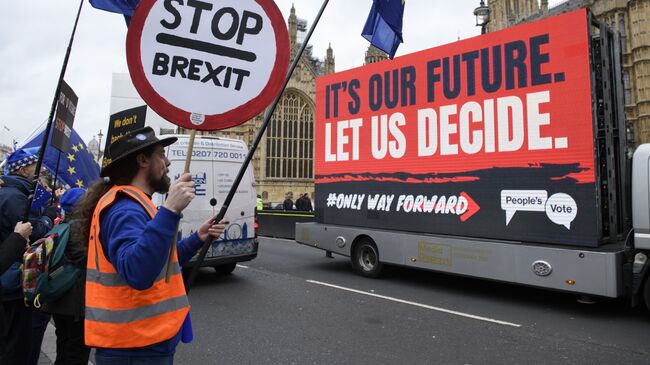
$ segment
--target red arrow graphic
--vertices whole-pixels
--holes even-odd
[[[461,222],[464,222],[480,210],[480,206],[466,193],[465,192],[461,192],[460,196],[464,197],[468,202],[468,207],[466,212],[462,215],[460,217]]]

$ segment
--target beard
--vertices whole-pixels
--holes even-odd
[[[162,194],[167,193],[170,187],[171,182],[169,177],[167,175],[167,170],[161,177],[156,177],[154,172],[150,170],[147,179],[149,184],[155,192]]]

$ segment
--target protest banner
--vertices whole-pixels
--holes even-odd
[[[78,98],[73,89],[64,81],[62,82],[55,115],[54,126],[51,142],[52,146],[54,147],[62,153],[66,153],[70,147],[70,138],[72,131],[74,119],[78,102]]]
[[[138,107],[125,110],[111,115],[108,128],[104,150],[102,163],[102,167],[104,167],[112,161],[110,154],[110,145],[124,136],[128,132],[144,127],[146,118],[147,106],[143,105]]]

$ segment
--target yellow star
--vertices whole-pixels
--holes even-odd
[[[71,166],[71,167],[68,168],[68,171],[70,175],[74,174],[76,173],[75,168]]]
[[[67,157],[71,163],[72,162],[75,161],[75,158],[73,154],[68,154]]]
[[[77,180],[75,184],[76,185],[80,188],[83,188],[84,184],[83,184],[82,180],[78,179]]]
[[[82,150],[84,149],[84,147],[82,143],[80,142],[78,145],[79,149]]]
[[[77,153],[79,149],[78,148],[76,145],[73,145],[72,148],[76,154],[76,151]]]

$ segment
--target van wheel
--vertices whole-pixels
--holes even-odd
[[[228,263],[230,264],[217,265],[213,266],[213,267],[217,273],[217,274],[224,275],[229,275],[234,271],[236,267],[236,263]]]
[[[374,242],[370,239],[364,239],[357,244],[352,255],[352,264],[356,271],[363,276],[372,278],[376,278],[380,276],[382,268],[382,264],[379,260],[379,252]]]

